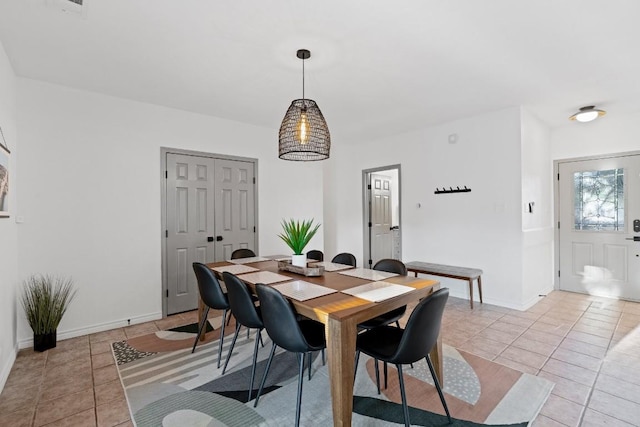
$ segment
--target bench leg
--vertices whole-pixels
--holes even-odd
[[[483,303],[482,293],[482,289],[481,276],[478,276],[477,281],[478,279],[478,291],[481,304],[482,303]]]
[[[470,308],[473,309],[473,280],[471,279],[468,280],[469,284],[469,288],[470,302]]]

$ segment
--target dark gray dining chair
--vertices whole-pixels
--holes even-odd
[[[246,248],[241,248],[233,251],[230,259],[235,259],[246,258],[255,257],[256,255],[253,250]]]
[[[338,255],[334,256],[331,262],[336,263],[348,265],[355,267],[357,266],[357,262],[355,257],[353,254],[344,252],[345,253],[336,254]]]
[[[402,365],[414,363],[424,358],[427,363],[437,391],[450,424],[451,417],[439,382],[434,370],[429,354],[436,344],[440,330],[442,318],[449,292],[447,287],[434,292],[420,301],[411,314],[404,329],[385,325],[370,329],[357,336],[356,351],[356,369],[357,369],[360,352],[364,353],[375,359],[376,378],[379,386],[378,360],[388,363],[392,363],[397,367],[404,416],[405,426],[410,427],[410,421],[403,375]]]
[[[322,251],[318,250],[309,250],[306,255],[307,259],[312,260],[320,261],[324,261],[324,255]]]
[[[222,350],[227,313],[230,308],[226,292],[224,293],[218,280],[212,270],[204,264],[198,262],[194,262],[193,267],[197,280],[201,300],[205,303],[206,308],[193,345],[192,353],[194,353],[201,334],[206,324],[209,311],[211,308],[223,311],[221,331],[218,347],[218,356],[217,367],[220,367],[221,354]]]
[[[280,347],[290,352],[296,353],[299,367],[295,426],[299,427],[305,357],[311,357],[311,352],[326,349],[325,329],[323,324],[307,318],[299,319],[289,301],[276,289],[263,284],[257,284],[256,289],[261,306],[264,325],[269,336],[273,342],[270,354],[254,405],[256,407],[263,389],[274,355],[276,348]]]

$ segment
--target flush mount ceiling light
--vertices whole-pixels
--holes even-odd
[[[297,51],[296,56],[302,60],[302,68],[303,74],[302,78],[303,88],[302,99],[297,99],[292,102],[283,119],[279,132],[279,158],[286,160],[299,161],[317,161],[329,158],[331,141],[329,131],[325,120],[316,102],[310,99],[305,99],[304,90],[304,61],[311,57],[310,50],[301,49]]]
[[[572,120],[576,120],[580,122],[589,122],[594,120],[597,118],[605,115],[607,111],[597,109],[593,106],[586,106],[581,108],[580,108],[578,112],[572,115],[569,119]]]

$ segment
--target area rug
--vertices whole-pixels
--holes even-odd
[[[243,328],[236,344],[225,375],[216,367],[219,329],[211,330],[192,355],[191,348],[197,329],[196,324],[113,343],[113,352],[131,413],[131,419],[138,427],[159,426],[169,427],[178,426],[284,426],[294,424],[297,387],[297,362],[294,355],[280,350],[276,353],[258,407],[253,409],[254,400],[247,402],[255,331],[249,338]],[[549,395],[553,386],[548,380],[517,371],[445,345],[443,349],[444,359],[445,396],[454,422],[449,425],[431,379],[426,362],[422,361],[404,369],[406,387],[412,425],[427,426],[526,425],[533,420]],[[353,426],[391,426],[404,424],[396,369],[389,366],[388,386],[378,394],[375,380],[374,361],[364,355],[360,359],[354,389]],[[301,426],[333,426],[328,372],[319,355],[314,354],[311,381],[305,374],[301,415]],[[264,348],[260,348],[254,388],[256,392],[262,378],[271,343],[263,330]],[[231,335],[224,339],[222,364],[231,342]],[[234,331],[233,321],[226,329]]]

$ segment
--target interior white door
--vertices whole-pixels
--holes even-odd
[[[210,158],[167,153],[166,195],[167,211],[166,237],[167,299],[167,314],[171,314],[196,309],[199,292],[192,266],[193,262],[207,263],[215,260],[213,239],[214,233],[214,159]]]
[[[640,155],[627,155],[616,157],[559,163],[558,192],[559,207],[560,289],[603,296],[640,300]]]
[[[255,198],[254,200],[255,182],[254,162],[220,159],[216,159],[216,196],[215,200],[216,226],[216,248],[215,255],[216,261],[229,260],[234,249],[247,248],[256,251]]]
[[[371,254],[372,266],[381,259],[392,258],[393,253],[392,242],[392,204],[391,206],[392,194],[391,177],[381,174],[371,173]]]

